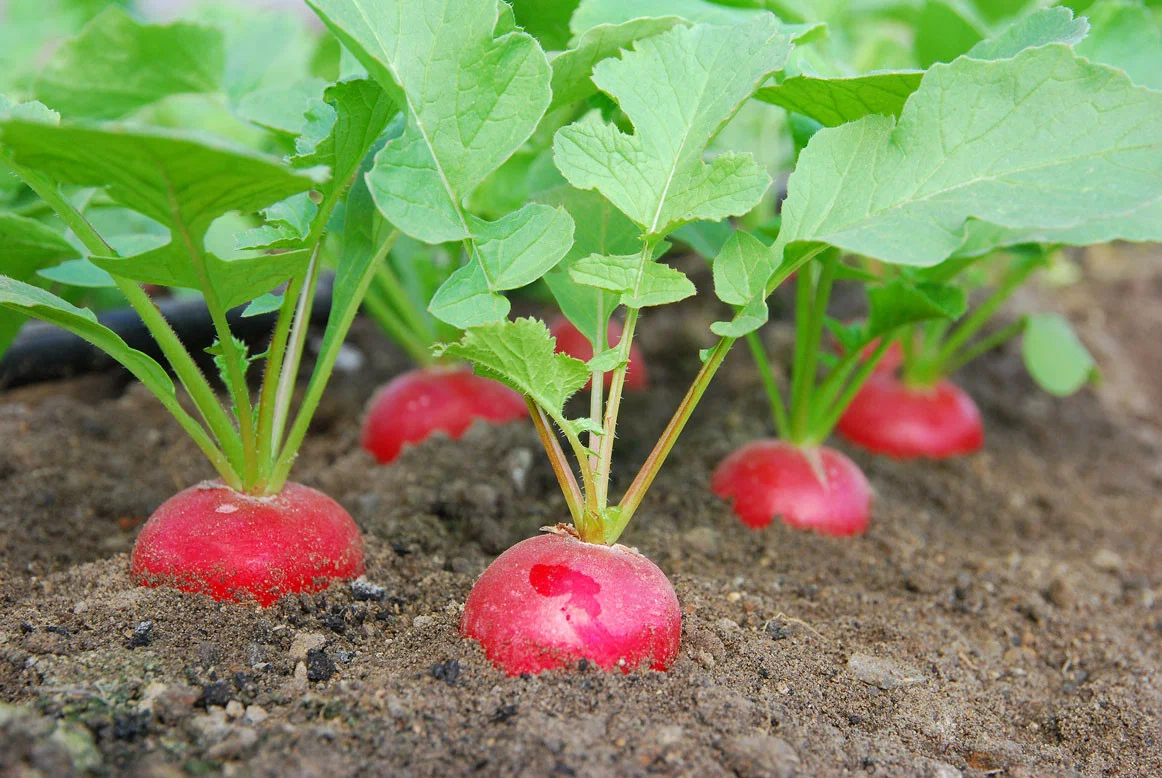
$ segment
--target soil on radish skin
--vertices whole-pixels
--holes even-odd
[[[530,425],[477,426],[457,444],[441,438],[408,450],[394,466],[379,468],[357,445],[361,408],[376,386],[407,364],[361,323],[354,340],[365,361],[356,371],[338,375],[296,469],[297,480],[324,490],[348,508],[367,536],[367,584],[285,599],[268,610],[131,585],[127,554],[140,523],[169,495],[211,474],[191,444],[145,392],[113,376],[94,377],[0,394],[0,720],[0,775],[32,764],[44,774],[314,776],[378,775],[1021,776],[1156,776],[1162,773],[1162,482],[1158,360],[1104,365],[1121,383],[1061,401],[1037,392],[1024,375],[1016,346],[981,360],[958,378],[979,402],[986,421],[986,450],[974,457],[938,463],[897,463],[839,445],[863,467],[878,494],[871,529],[860,539],[829,539],[774,525],[758,533],[746,530],[708,490],[709,473],[723,455],[767,429],[767,410],[743,348],[731,356],[625,538],[657,562],[675,583],[684,617],[682,654],[670,673],[607,674],[591,669],[507,679],[456,633],[460,609],[474,579],[504,547],[567,515]],[[685,388],[715,309],[680,306],[645,316],[641,338],[655,384],[650,395],[627,397],[619,447],[627,479]],[[1082,318],[1082,334],[1100,353],[1110,333],[1153,332],[1143,324],[1159,304],[1162,262],[1155,253],[1140,305],[1124,305],[1124,279],[1026,300],[1078,312],[1102,305],[1103,316]],[[786,354],[791,330],[783,323],[766,333],[771,351]]]

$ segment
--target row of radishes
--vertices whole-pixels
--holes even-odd
[[[963,454],[981,445],[979,413],[945,379],[961,365],[1020,334],[1031,374],[1052,391],[1068,394],[1091,378],[1093,363],[1061,319],[1035,317],[983,331],[1006,299],[1065,245],[1162,238],[1162,97],[1119,66],[1091,60],[1073,48],[1089,27],[1065,8],[1034,9],[931,68],[824,77],[812,61],[828,55],[822,22],[783,23],[767,11],[687,0],[680,16],[631,4],[583,0],[572,16],[564,50],[550,56],[518,23],[542,30],[539,6],[460,0],[308,0],[329,32],[301,60],[320,70],[300,80],[245,72],[264,63],[248,50],[269,31],[256,22],[231,31],[201,24],[147,25],[115,9],[102,13],[52,55],[20,101],[0,97],[0,163],[15,173],[11,210],[0,215],[0,310],[41,318],[85,337],[120,361],[165,405],[219,474],[165,502],[143,527],[130,562],[136,581],[262,604],[364,573],[362,538],[350,516],[331,498],[287,479],[350,327],[360,307],[421,365],[377,394],[366,417],[362,444],[383,463],[438,430],[457,437],[474,421],[532,420],[573,520],[502,554],[476,583],[465,604],[461,630],[508,673],[532,672],[591,661],[604,668],[668,667],[679,652],[680,614],[674,590],[657,566],[619,541],[726,356],[745,339],[769,397],[777,440],[751,443],[719,465],[711,485],[751,527],[774,519],[836,536],[860,532],[868,525],[869,485],[853,463],[823,445],[836,427],[860,445],[901,457]],[[692,297],[698,289],[666,256],[680,242],[711,261],[715,293],[727,313],[688,390],[624,494],[610,493],[622,394],[648,388],[648,374],[633,339],[654,308]],[[779,117],[798,158],[780,214],[769,213],[771,177],[723,133],[743,109]],[[156,284],[199,292],[214,322],[218,392],[143,289]],[[61,283],[113,287],[141,316],[170,368],[131,348],[87,310],[54,293]],[[781,381],[758,336],[772,292],[795,277],[795,349]],[[328,322],[304,391],[296,392],[318,278],[327,265],[336,271]],[[240,305],[276,314],[269,348],[255,355],[231,333],[226,312]],[[568,321],[510,318],[509,292],[547,288]],[[867,319],[845,324],[827,316],[835,284],[854,283],[867,295]],[[573,419],[566,402],[588,386],[587,412]],[[967,290],[991,290],[967,316]]]

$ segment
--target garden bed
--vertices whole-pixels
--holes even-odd
[[[131,585],[127,557],[139,525],[167,496],[212,473],[195,447],[147,392],[108,374],[0,394],[0,701],[0,773],[27,763],[54,777],[82,769],[106,775],[559,775],[1154,776],[1162,774],[1162,543],[1162,399],[1156,333],[1162,262],[1147,252],[1088,254],[1086,269],[1094,283],[1019,302],[1094,313],[1078,325],[1105,368],[1107,384],[1064,401],[1039,393],[1025,374],[1015,345],[971,365],[961,378],[986,415],[986,451],[943,463],[899,463],[847,448],[877,490],[873,523],[863,538],[829,539],[775,525],[758,533],[746,531],[708,490],[710,469],[769,422],[758,379],[742,348],[729,359],[625,538],[658,563],[675,584],[683,613],[682,654],[671,672],[618,675],[589,670],[507,679],[456,633],[460,609],[475,577],[506,546],[569,515],[530,424],[474,428],[460,443],[432,440],[383,469],[357,448],[359,412],[375,387],[407,364],[366,325],[353,332],[365,363],[332,383],[295,472],[298,481],[323,489],[349,509],[367,537],[366,583],[284,600],[267,610]],[[628,397],[618,456],[639,463],[698,365],[666,360],[704,343],[714,310],[683,304],[661,311],[640,338],[656,384],[650,398]],[[782,322],[765,332],[772,353],[786,352],[791,326]]]

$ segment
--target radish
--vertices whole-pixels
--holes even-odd
[[[332,580],[356,578],[364,572],[362,537],[352,518],[339,504],[317,490],[289,482],[279,493],[265,498],[239,492],[216,480],[188,488],[163,503],[144,525],[132,552],[131,571],[135,581],[148,586],[166,585],[183,591],[206,594],[218,600],[253,600],[266,607],[284,594],[316,591],[326,588]]]
[[[984,436],[981,414],[970,396],[949,380],[943,378],[932,387],[910,387],[895,376],[880,374],[872,377],[863,387],[846,410],[838,423],[838,430],[847,439],[871,451],[902,459],[924,457],[939,459],[965,455],[979,450],[983,446]]]
[[[872,494],[867,480],[858,466],[843,454],[828,447],[804,449],[783,441],[769,439],[752,442],[735,451],[720,463],[713,473],[711,488],[715,494],[729,501],[740,520],[753,530],[765,527],[777,516],[793,528],[813,530],[823,535],[844,536],[863,533],[868,526]]]
[[[474,375],[468,367],[429,367],[414,370],[398,376],[378,391],[370,402],[363,424],[361,439],[362,446],[380,462],[385,464],[395,460],[405,446],[423,441],[436,432],[443,432],[453,439],[459,438],[477,420],[499,424],[528,417],[527,404],[521,395],[501,383]]]
[[[569,667],[584,659],[605,670],[668,669],[678,654],[682,623],[677,598],[665,574],[644,556],[626,546],[585,543],[564,529],[522,541],[499,556],[475,584],[466,602],[461,622],[462,634],[479,642],[488,658],[512,675]]]
[[[593,358],[593,344],[579,329],[563,316],[557,316],[549,324],[551,334],[556,339],[557,351],[586,362]],[[637,345],[633,344],[630,349],[629,366],[626,372],[625,389],[634,392],[647,390],[649,383],[649,377],[644,358]],[[610,319],[607,329],[609,347],[614,347],[623,334],[622,324]],[[614,374],[607,372],[605,376],[605,388],[610,388]]]
[[[376,235],[376,215],[359,168],[397,108],[382,88],[369,79],[352,79],[330,86],[322,95],[337,119],[313,138],[326,158],[305,158],[300,166],[204,135],[149,128],[2,119],[4,162],[68,225],[93,262],[107,272],[152,335],[170,370],[126,343],[92,314],[41,288],[0,276],[0,307],[45,319],[86,339],[120,362],[158,398],[208,459],[220,479],[184,490],[163,504],[146,523],[132,551],[131,574],[143,586],[166,586],[223,600],[248,600],[266,607],[283,595],[321,590],[334,580],[358,577],[364,570],[362,538],[352,519],[335,501],[287,479],[367,286],[400,233],[390,229]],[[62,192],[62,185],[90,187],[183,239],[127,261],[112,246],[142,246],[141,241],[109,241]],[[149,296],[150,283],[197,289],[207,308],[217,339],[210,349],[226,396],[221,398]],[[295,392],[326,244],[336,271],[329,316],[310,379],[301,395]],[[253,355],[231,330],[227,312],[246,304],[278,313],[267,350]],[[206,231],[226,213],[264,214],[264,227],[233,236],[248,252],[225,260],[207,249]],[[261,363],[262,377],[257,394],[249,388],[254,363]],[[330,227],[341,222],[343,232],[331,236]],[[343,220],[329,218],[343,204]]]

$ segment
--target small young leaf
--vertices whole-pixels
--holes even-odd
[[[708,143],[768,76],[782,67],[792,44],[773,16],[765,15],[733,27],[679,27],[639,42],[619,59],[608,59],[595,66],[593,81],[616,100],[635,128],[631,136],[592,115],[557,132],[554,142],[555,164],[576,188],[598,190],[649,235],[664,235],[684,222],[700,219],[716,220],[746,212],[759,203],[771,179],[750,156],[725,152],[708,164],[701,157]]]
[[[715,293],[724,303],[741,307],[732,322],[716,322],[711,325],[712,332],[721,336],[739,337],[759,328],[767,321],[766,286],[777,267],[780,257],[755,237],[746,232],[738,231],[731,236],[713,262],[713,270]]]
[[[912,285],[897,277],[884,285],[869,287],[867,291],[869,310],[864,336],[868,341],[883,336],[904,325],[932,319],[957,319],[967,311],[967,298],[963,289],[953,285],[922,282]]]
[[[476,326],[505,318],[510,304],[500,293],[527,285],[553,268],[571,247],[573,238],[573,221],[564,209],[532,203],[494,222],[485,222],[470,215],[466,217],[476,239],[474,256],[468,264],[456,271],[434,296],[428,310],[442,320],[461,328]]]
[[[787,78],[782,83],[765,86],[755,93],[757,99],[782,107],[791,112],[811,117],[825,126],[833,127],[873,114],[887,114],[899,116],[909,96],[919,87],[924,70],[900,70],[830,78],[807,75],[798,75]]]
[[[619,368],[623,363],[621,356],[621,349],[616,348],[608,348],[596,354],[593,358],[588,361],[587,365],[590,372],[611,372]]]
[[[237,234],[235,238],[235,248],[246,250],[260,249],[265,250],[295,248],[301,248],[311,228],[311,224],[319,209],[308,193],[303,192],[267,207],[262,212],[267,224]]]
[[[271,293],[266,293],[250,302],[240,315],[246,318],[272,313],[280,309],[284,301],[283,295]]]
[[[1036,382],[1046,391],[1057,396],[1068,396],[1078,391],[1086,384],[1096,379],[1098,375],[1094,359],[1076,334],[1069,322],[1061,316],[1053,314],[1043,314],[1028,317],[1022,345],[1022,355],[1027,369]]]
[[[1054,7],[1040,10],[1022,17],[1000,33],[980,42],[964,55],[975,59],[994,60],[1014,57],[1025,49],[1057,43],[1076,45],[1085,38],[1090,26],[1085,18],[1074,18],[1072,10],[1066,7]]]
[[[514,321],[503,321],[469,329],[459,342],[437,346],[437,354],[472,362],[477,373],[500,381],[531,398],[556,420],[563,419],[564,403],[590,380],[590,373],[585,363],[563,354],[555,353],[555,342],[544,323],[534,319],[522,318]]]
[[[225,67],[225,53],[221,33],[215,29],[185,22],[162,25],[141,25],[118,7],[110,7],[99,15],[74,38],[64,43],[49,61],[33,86],[34,97],[71,118],[111,119],[122,117],[170,94],[215,92],[221,87]]]
[[[684,274],[669,265],[646,258],[639,253],[635,255],[609,256],[591,255],[574,263],[569,271],[571,278],[578,284],[590,286],[619,294],[621,303],[632,309],[673,303],[696,294],[695,287]]]

